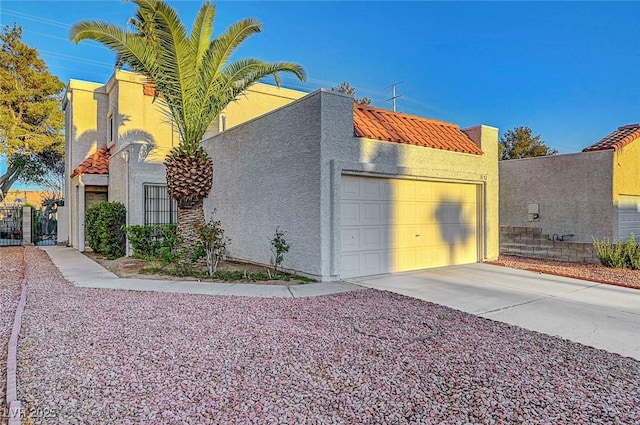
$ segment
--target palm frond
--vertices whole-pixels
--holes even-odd
[[[98,21],[82,21],[72,26],[70,33],[70,40],[78,44],[81,40],[90,39],[103,44],[116,53],[122,62],[130,65],[135,71],[151,75],[155,73],[157,65],[154,51],[148,48],[144,41],[134,34],[127,32],[116,26],[106,22]]]
[[[215,5],[212,3],[207,1],[202,5],[194,22],[191,32],[190,41],[195,54],[197,68],[199,69],[206,52],[209,47],[213,30],[213,24],[215,16]]]
[[[222,34],[212,41],[209,47],[211,60],[215,66],[216,73],[221,72],[225,64],[229,59],[237,47],[248,38],[253,35],[258,33],[262,30],[260,22],[252,18],[248,18],[239,21],[233,24]]]
[[[261,24],[255,19],[244,19],[228,27],[224,33],[211,41],[216,10],[214,4],[208,1],[202,5],[188,35],[176,11],[163,0],[131,0],[138,8],[130,31],[101,21],[84,21],[73,26],[70,36],[76,43],[87,38],[100,42],[116,53],[120,63],[127,64],[135,71],[145,74],[156,86],[156,90],[160,93],[159,104],[178,130],[184,152],[196,152],[202,137],[218,114],[251,85],[270,75],[274,77],[276,84],[280,85],[280,72],[291,73],[301,80],[305,79],[304,69],[297,64],[286,62],[269,63],[256,59],[246,59],[229,63],[229,59],[240,44],[252,35],[261,31]]]

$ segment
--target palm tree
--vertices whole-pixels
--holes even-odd
[[[243,19],[230,26],[220,35],[212,39],[215,14],[215,5],[207,1],[202,5],[188,34],[176,11],[163,0],[131,0],[138,8],[136,17],[131,20],[132,30],[101,21],[82,21],[72,27],[69,38],[76,43],[88,38],[101,43],[117,54],[117,66],[126,65],[132,70],[146,75],[149,81],[155,84],[157,100],[166,106],[165,110],[179,131],[180,142],[165,158],[167,186],[170,196],[177,200],[179,210],[177,231],[184,248],[194,248],[199,238],[195,226],[204,222],[203,200],[211,190],[213,174],[211,159],[199,143],[213,121],[226,106],[252,85],[266,76],[273,76],[279,87],[281,72],[291,73],[303,82],[305,78],[305,70],[299,65],[288,62],[271,63],[251,58],[228,62],[231,56],[239,45],[252,35],[261,31],[261,24],[253,18]]]

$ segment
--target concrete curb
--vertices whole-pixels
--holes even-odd
[[[8,414],[9,418],[8,425],[19,425],[21,422],[21,406],[17,396],[17,348],[23,313],[26,302],[27,294],[28,270],[26,258],[27,248],[23,248],[23,258],[24,272],[21,287],[22,287],[20,300],[16,308],[12,330],[8,346],[7,365],[7,383],[6,402],[8,409]]]
[[[127,278],[120,278],[90,258],[72,248],[53,246],[37,247],[45,252],[60,272],[64,279],[75,287],[152,292],[177,293],[219,296],[233,296],[271,298],[301,298],[335,294],[353,290],[358,290],[362,287],[342,282],[323,282],[309,283],[302,285],[267,285],[243,283],[187,280],[166,280]]]

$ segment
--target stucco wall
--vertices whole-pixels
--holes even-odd
[[[208,139],[225,130],[231,128],[288,104],[306,95],[308,93],[279,87],[267,84],[257,83],[252,86],[236,100],[228,105],[213,122],[203,139]]]
[[[166,169],[162,163],[144,161],[144,155],[140,155],[140,151],[144,149],[144,144],[132,143],[113,153],[110,159],[110,169],[109,200],[120,202],[126,207],[127,213],[126,225],[144,225],[144,184],[150,184],[166,185]],[[127,255],[132,255],[132,250],[127,243]]]
[[[616,205],[620,195],[631,195],[640,196],[640,140],[639,138],[614,152],[613,169],[613,200]]]
[[[613,183],[612,169],[613,151],[600,151],[513,160],[500,161],[500,225],[514,227],[540,227],[543,234],[575,235],[565,239],[572,242],[592,242],[592,237],[613,239],[616,213],[612,203]],[[528,204],[539,204],[539,220],[529,221]]]
[[[269,241],[278,225],[288,232],[286,238],[293,246],[285,258],[284,266],[326,280],[340,278],[340,180],[343,172],[356,172],[389,177],[398,175],[476,183],[482,187],[486,208],[484,212],[484,258],[495,258],[498,254],[498,233],[497,129],[483,126],[468,130],[486,152],[482,156],[449,152],[433,149],[380,141],[355,138],[353,132],[353,97],[333,92],[315,92],[285,107],[231,129],[202,143],[214,161],[214,182],[211,196],[205,202],[205,213],[218,207],[218,216],[231,239],[230,256],[263,263],[269,263]]]
[[[111,106],[117,123],[117,131],[118,139],[117,148],[121,149],[132,143],[139,144],[143,162],[162,163],[167,152],[179,142],[179,134],[165,113],[165,107],[161,100],[143,94],[144,77],[138,74],[122,71],[116,71],[115,75],[116,83],[113,90],[117,93],[113,101],[117,103]]]
[[[277,226],[286,231],[285,239],[291,244],[291,250],[285,257],[283,266],[317,276],[321,276],[320,241],[320,122],[321,100],[319,94],[315,93],[287,106],[231,129],[203,142],[204,147],[212,158],[214,172],[212,193],[204,202],[205,214],[210,218],[213,208],[217,208],[217,216],[231,241],[228,253],[233,257],[269,264],[271,256],[270,241],[273,237]]]
[[[106,146],[107,133],[104,121],[99,119],[101,114],[106,114],[108,107],[108,97],[102,84],[71,80],[68,85],[63,105],[65,113],[65,202],[68,207],[67,214],[62,214],[61,219],[66,221],[66,225],[61,226],[58,237],[60,241],[68,240],[77,248],[81,242],[78,233],[81,229],[77,216],[78,206],[82,201],[78,197],[78,190],[70,177],[75,168],[98,149]]]

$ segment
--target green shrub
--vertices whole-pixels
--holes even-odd
[[[132,225],[125,228],[126,234],[133,250],[134,256],[148,260],[160,260],[163,264],[167,264],[175,259],[175,251],[178,241],[175,224],[166,224],[164,225]]]
[[[628,267],[635,270],[640,269],[640,247],[637,243],[634,235],[632,235],[627,241],[625,245],[626,262]]]
[[[594,247],[601,264],[607,267],[621,268],[640,269],[640,247],[637,243],[634,234],[625,242],[621,241],[611,242],[608,240],[594,240]]]
[[[284,239],[285,231],[279,229],[279,227],[276,227],[275,236],[270,242],[273,255],[271,262],[274,267],[274,271],[276,276],[278,275],[278,269],[281,265],[284,259],[284,254],[288,252],[290,248],[290,244]]]
[[[209,276],[213,276],[216,273],[219,262],[225,257],[227,246],[230,242],[230,239],[224,236],[224,231],[219,220],[215,220],[214,218],[216,211],[214,208],[212,216],[206,223],[196,225],[196,229],[200,238],[201,247],[203,248],[206,254],[206,258],[207,268]]]
[[[85,229],[89,244],[94,252],[101,253],[111,260],[123,256],[125,252],[125,235],[123,229],[126,219],[126,209],[120,202],[98,202],[87,209],[85,220]]]

